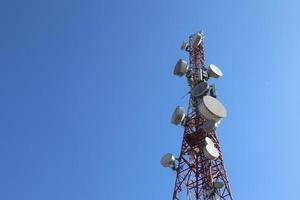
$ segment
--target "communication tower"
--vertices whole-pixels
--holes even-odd
[[[216,131],[221,121],[227,114],[226,109],[217,98],[216,89],[214,84],[209,84],[208,81],[211,78],[219,78],[223,76],[222,71],[217,66],[213,65],[206,66],[204,56],[204,47],[203,43],[204,37],[203,32],[198,32],[189,36],[188,42],[182,42],[181,49],[189,53],[189,65],[184,59],[179,59],[174,68],[174,75],[181,77],[185,75],[190,89],[189,105],[186,114],[183,107],[177,106],[171,118],[171,122],[176,125],[180,124],[184,127],[184,131],[181,149],[179,156],[177,157],[170,153],[165,154],[161,159],[161,163],[164,167],[168,167],[176,172],[176,178],[173,196],[173,200],[231,200],[233,199],[228,178],[225,168],[219,142]]]

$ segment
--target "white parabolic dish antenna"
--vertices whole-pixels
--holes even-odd
[[[170,153],[165,154],[163,157],[162,157],[160,162],[163,167],[170,167],[174,166],[175,160],[176,159],[174,155]]]
[[[208,137],[205,137],[205,142],[207,146],[207,144],[213,146],[214,146],[214,144],[212,140]]]
[[[202,41],[202,37],[201,32],[200,34],[199,32],[195,34],[192,40],[192,45],[195,49],[196,48],[200,45]]]
[[[185,116],[184,109],[183,107],[177,106],[175,110],[172,115],[171,122],[176,125],[177,125],[182,122]]]
[[[208,69],[208,73],[210,77],[219,78],[223,76],[223,74],[221,70],[215,65],[211,64],[212,65],[209,65]]]
[[[182,76],[187,72],[188,68],[187,62],[185,60],[181,59],[179,59],[175,66],[173,73],[173,74],[178,76]]]
[[[215,147],[213,142],[209,137],[205,137],[205,144],[206,144],[204,148],[203,149],[204,156],[208,159],[213,160],[217,159],[219,156],[219,152],[217,148]]]
[[[219,157],[219,153],[218,149],[211,145],[212,144],[207,144],[203,149],[204,155],[207,159],[214,160],[218,158]]]
[[[210,96],[204,96],[202,101],[199,105],[198,108],[201,114],[208,120],[212,120],[216,122],[217,122],[223,118],[226,117],[227,113],[226,109],[225,108],[221,102],[215,98]]]
[[[201,82],[194,87],[191,92],[191,94],[195,97],[197,97],[203,95],[209,88],[209,87],[208,83],[204,81],[205,82]]]

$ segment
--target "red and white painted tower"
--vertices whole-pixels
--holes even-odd
[[[226,109],[217,98],[216,89],[214,84],[209,84],[210,78],[219,78],[223,76],[222,71],[217,66],[213,65],[206,66],[204,56],[204,47],[203,42],[204,36],[202,32],[197,32],[189,37],[189,41],[182,44],[181,49],[189,52],[189,64],[180,58],[174,69],[174,74],[178,76],[186,76],[190,89],[190,94],[189,105],[186,114],[183,107],[177,106],[172,116],[172,123],[176,125],[180,124],[184,127],[184,131],[181,149],[179,156],[177,157],[169,153],[163,156],[160,163],[165,167],[171,167],[176,173],[176,178],[173,196],[173,200],[231,200],[233,199],[228,178],[226,172],[218,138],[216,132],[216,130],[220,123],[222,118],[226,117]]]

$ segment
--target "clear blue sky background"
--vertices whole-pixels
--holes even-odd
[[[0,1],[0,93],[0,200],[164,200],[171,199],[175,177],[174,172],[162,168],[159,163],[161,155],[167,152],[179,153],[183,129],[170,124],[170,117],[176,105],[187,106],[188,98],[181,98],[188,90],[185,79],[172,76],[173,67],[179,57],[187,59],[187,54],[179,50],[180,44],[189,34],[201,29],[205,31],[206,62],[216,64],[224,71],[224,77],[216,82],[220,98],[230,112],[218,131],[235,200],[298,199],[299,173],[300,120],[299,69],[300,36],[299,16],[300,2],[295,0],[253,0],[249,1],[199,0],[150,0],[104,1],[52,0],[39,1],[35,0],[21,1]]]

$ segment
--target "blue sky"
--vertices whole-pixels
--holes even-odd
[[[238,200],[298,199],[297,191],[300,177],[299,172],[300,121],[299,68],[300,36],[299,17],[300,2],[295,0],[209,1],[205,0],[141,1],[136,0],[118,1],[88,1],[68,0],[22,1],[0,1],[0,96],[0,199],[11,200],[106,200],[160,200],[171,199],[175,178],[174,173],[161,167],[159,163],[161,155],[167,152],[179,153],[183,129],[170,124],[171,113],[177,105],[187,106],[188,98],[182,98],[188,90],[186,80],[172,75],[173,66],[179,58],[187,58],[187,54],[179,50],[181,41],[197,30],[203,29],[205,34],[206,62],[218,65],[224,73],[224,77],[216,82],[219,97],[228,110],[228,116],[222,123],[218,133],[234,197]]]

